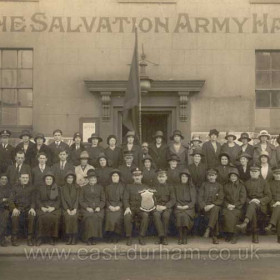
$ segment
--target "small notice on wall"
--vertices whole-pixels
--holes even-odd
[[[83,123],[83,142],[87,142],[88,140],[88,138],[90,138],[92,133],[96,133],[96,123],[94,122],[89,122],[87,123]]]

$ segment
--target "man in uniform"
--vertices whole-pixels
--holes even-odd
[[[1,140],[0,147],[0,173],[5,173],[7,170],[8,166],[12,164],[14,159],[14,151],[15,151],[14,147],[9,144],[9,139],[11,135],[11,132],[8,130],[4,130],[0,132],[0,142]]]
[[[28,236],[27,243],[28,246],[33,246],[33,242],[34,224],[36,214],[35,210],[35,189],[30,181],[30,177],[28,173],[25,172],[20,174],[19,183],[13,188],[12,199],[13,204],[12,209],[12,246],[18,246],[19,244],[17,240],[18,235],[21,227],[23,228],[24,234]]]
[[[35,144],[29,140],[32,138],[31,132],[27,130],[23,130],[19,137],[19,138],[23,140],[17,145],[15,149],[15,153],[17,153],[19,151],[23,151],[25,156],[25,160],[24,163],[29,165],[30,166],[31,166],[31,162],[35,155],[34,154],[34,150]]]
[[[258,227],[257,223],[259,217],[267,214],[267,207],[272,198],[271,192],[268,183],[260,177],[260,167],[256,165],[250,166],[250,172],[251,178],[245,184],[247,192],[247,207],[246,212],[245,219],[242,224],[237,225],[237,228],[241,230],[245,230],[249,222],[251,223],[252,233],[252,243],[259,243],[258,234]]]
[[[153,212],[154,223],[158,234],[158,239],[155,244],[159,244],[168,245],[167,237],[169,225],[170,216],[172,211],[172,208],[175,204],[175,198],[174,191],[173,187],[167,184],[167,176],[166,171],[158,170],[157,175],[157,181],[155,189],[156,190],[155,195],[156,204],[156,208]]]
[[[133,162],[133,153],[129,151],[124,151],[124,164],[119,167],[120,172],[121,174],[122,182],[125,184],[129,184],[133,183],[132,172],[136,167]]]
[[[152,210],[155,209],[154,205],[150,205],[151,200],[147,201],[148,209],[146,209],[144,204],[142,204],[142,200],[141,193],[142,193],[149,189],[146,185],[142,184],[142,171],[137,168],[132,172],[133,176],[133,183],[126,186],[124,194],[124,210],[125,208],[124,217],[124,221],[125,231],[127,239],[127,244],[129,247],[132,243],[131,239],[132,233],[132,225],[136,218],[141,220],[140,225],[139,240],[139,244],[145,245],[144,237],[145,237],[149,222],[149,217]]]

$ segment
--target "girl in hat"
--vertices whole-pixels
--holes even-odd
[[[82,187],[88,184],[87,173],[90,170],[94,170],[94,167],[88,163],[89,161],[89,155],[87,151],[82,151],[79,158],[80,160],[80,165],[76,166],[75,169],[75,173],[77,178],[76,181],[79,186]]]
[[[252,158],[253,158],[254,148],[251,144],[248,143],[251,141],[251,138],[250,138],[248,133],[244,132],[245,133],[241,133],[241,135],[239,139],[237,140],[242,143],[241,148],[241,153],[246,153],[250,155],[251,157]]]
[[[82,137],[80,133],[78,132],[76,132],[73,137],[74,144],[73,142],[69,149],[69,160],[74,166],[78,166],[80,164],[80,160],[79,158],[82,151],[87,150],[82,142]]]
[[[187,244],[187,235],[191,230],[193,226],[193,223],[195,215],[196,191],[194,186],[191,180],[191,176],[188,170],[186,168],[180,172],[180,182],[175,185],[174,186],[175,199],[176,199],[174,211],[175,216],[176,220],[176,225],[179,234],[178,239],[178,243],[179,245],[183,244]]]
[[[249,154],[245,153],[241,153],[239,157],[239,162],[241,163],[237,165],[237,168],[239,172],[239,176],[242,181],[245,182],[249,180],[251,178],[250,173],[250,169],[252,157]]]
[[[223,230],[226,234],[226,241],[235,244],[237,241],[237,237],[236,226],[240,221],[242,214],[242,209],[245,204],[246,200],[246,191],[245,187],[243,183],[239,178],[239,171],[235,168],[231,168],[229,172],[229,180],[224,186],[224,202],[222,211],[223,221]]]
[[[109,163],[110,161],[110,166],[114,167],[112,168],[117,168],[121,165],[123,160],[122,155],[122,150],[121,148],[117,146],[117,137],[114,135],[109,135],[107,138],[107,142],[108,146],[105,150],[105,155],[107,156]]]
[[[31,165],[31,161],[33,157],[33,153],[35,144],[29,140],[33,137],[32,136],[31,133],[27,130],[23,130],[19,137],[22,141],[17,145],[15,149],[15,153],[18,151],[23,151],[25,155],[25,163],[29,165],[29,166]]]
[[[51,166],[51,151],[47,145],[45,144],[46,140],[44,134],[40,133],[39,133],[34,137],[35,145],[33,146],[33,150],[31,162],[32,167],[34,167],[38,165],[38,155],[41,153],[45,153],[47,157],[48,160],[46,164],[49,166]]]
[[[142,183],[147,185],[151,187],[153,187],[156,181],[156,174],[155,169],[152,164],[153,162],[152,156],[148,155],[141,161],[143,161],[143,165],[144,165],[142,169],[143,173],[143,176]]]
[[[98,166],[96,169],[96,174],[98,179],[98,183],[104,187],[110,184],[111,182],[111,175],[112,168],[108,166],[108,159],[107,157],[104,153],[100,153],[98,157]]]
[[[226,153],[221,153],[219,156],[220,161],[220,165],[216,168],[218,172],[217,182],[218,182],[223,185],[228,182],[228,176],[230,168],[231,168],[230,163],[230,158],[228,154]]]
[[[180,170],[178,166],[178,162],[180,161],[177,155],[170,155],[169,159],[168,160],[169,168],[167,170],[167,182],[172,185],[176,184],[180,182],[179,173]]]
[[[254,147],[254,152],[253,157],[254,163],[258,163],[261,152],[266,151],[268,154],[270,159],[270,163],[272,167],[276,166],[276,150],[274,145],[269,142],[271,135],[265,130],[261,130],[258,136],[259,142]]]
[[[97,178],[96,174],[94,170],[89,170],[87,176],[89,183],[81,189],[80,195],[79,202],[81,208],[82,220],[82,226],[83,240],[89,245],[96,245],[96,238],[102,238],[103,234],[104,206],[105,208],[105,196],[104,189],[101,185],[97,183]]]
[[[273,175],[270,164],[270,159],[269,155],[266,151],[262,151],[260,154],[259,159],[260,166],[261,168],[260,173],[260,177],[267,181],[268,183],[272,178],[273,180]]]
[[[40,186],[37,192],[36,205],[37,203],[37,246],[41,245],[44,237],[50,239],[49,245],[55,245],[55,242],[58,237],[60,220],[61,216],[61,200],[59,187],[56,184],[54,175],[51,171],[44,176],[44,184]]]
[[[80,189],[76,183],[76,176],[74,172],[68,171],[65,176],[65,183],[61,190],[61,196],[62,210],[65,233],[67,236],[67,241],[66,245],[77,245],[78,223],[78,213],[79,193]]]
[[[234,134],[233,132],[227,132],[225,138],[228,141],[222,145],[221,149],[221,153],[225,153],[229,155],[229,159],[232,164],[235,165],[237,162],[239,154],[240,156],[241,151],[241,147],[237,144],[236,145],[235,141],[237,138]]]
[[[109,243],[113,242],[116,243],[120,240],[119,239],[123,232],[123,202],[124,188],[124,184],[120,181],[121,175],[120,171],[117,169],[113,169],[110,174],[111,179],[111,183],[105,187],[106,204],[105,217],[105,230],[107,233]]]
[[[88,137],[88,141],[91,145],[87,150],[88,153],[90,158],[89,163],[91,165],[95,167],[95,168],[98,167],[98,157],[100,153],[104,153],[104,149],[100,144],[103,140],[102,138],[97,135],[98,134],[93,133],[89,139]]]

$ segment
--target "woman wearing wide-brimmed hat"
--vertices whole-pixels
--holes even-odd
[[[176,184],[180,182],[180,178],[179,175],[180,169],[178,164],[180,161],[179,157],[175,154],[172,154],[168,159],[169,168],[167,170],[167,180],[168,184],[172,185]]]
[[[114,135],[109,135],[107,138],[107,142],[108,146],[105,150],[105,153],[112,168],[117,168],[122,164],[123,160],[123,156],[121,147],[118,147],[117,144],[117,137]]]
[[[174,185],[175,200],[176,199],[174,211],[176,221],[176,225],[179,234],[178,239],[178,244],[187,244],[187,236],[190,232],[193,226],[195,214],[196,192],[194,185],[192,184],[191,175],[187,169],[183,169],[179,174],[180,178],[180,182]]]
[[[251,178],[250,173],[250,168],[252,159],[251,155],[250,155],[246,153],[241,153],[238,159],[239,159],[240,164],[236,166],[239,172],[239,178],[244,182],[248,181]]]
[[[89,160],[89,164],[95,167],[95,169],[98,165],[98,157],[100,153],[104,153],[104,148],[99,144],[104,141],[103,140],[98,134],[94,133],[93,133],[89,139],[88,137],[88,143],[92,144],[88,147],[87,151],[89,155],[90,159]]]
[[[142,183],[147,185],[151,187],[152,187],[155,185],[157,176],[156,173],[155,169],[153,166],[153,160],[151,156],[150,155],[146,155],[146,157],[142,160],[143,162],[143,166],[142,170],[143,172],[143,176]]]
[[[88,171],[92,169],[93,171],[94,169],[94,167],[88,163],[89,161],[89,155],[87,151],[82,151],[79,158],[80,160],[80,165],[79,165],[75,167],[76,181],[79,186],[82,187],[88,183],[87,174]]]
[[[219,131],[216,130],[218,129],[211,129],[209,133],[209,141],[203,143],[202,149],[205,156],[204,160],[207,167],[208,168],[214,168],[218,166],[219,164],[219,155],[221,151],[221,145],[217,140],[217,139],[219,135]]]
[[[32,137],[32,135],[29,130],[23,130],[20,135],[19,138],[23,141],[16,146],[15,150],[15,154],[19,151],[23,151],[25,155],[25,160],[24,162],[29,165],[31,165],[32,158],[34,157],[34,148],[35,144],[34,143],[30,141]]]
[[[179,130],[174,130],[172,135],[170,138],[171,142],[168,147],[168,159],[172,153],[178,156],[180,161],[179,160],[178,164],[180,167],[181,168],[186,168],[186,167],[188,164],[188,147],[185,145],[184,145],[182,141],[184,138],[181,131]]]
[[[62,210],[64,227],[65,233],[67,236],[67,245],[73,245],[77,244],[78,226],[78,215],[79,197],[79,193],[80,189],[76,182],[76,176],[74,172],[68,171],[65,176],[65,183],[61,190],[61,196]]]
[[[106,204],[105,217],[105,230],[108,236],[109,242],[117,243],[120,237],[123,233],[123,198],[125,185],[121,181],[121,174],[119,169],[113,169],[110,174],[111,179],[111,183],[105,187]]]
[[[270,160],[269,153],[265,151],[260,152],[259,161],[261,169],[260,172],[260,177],[264,179],[264,180],[268,182],[272,180],[273,178],[273,173],[270,164]]]
[[[73,141],[74,141],[72,145],[70,146],[69,151],[69,160],[74,166],[78,166],[80,164],[80,160],[79,158],[82,151],[86,150],[86,148],[82,142],[82,136],[79,132],[75,132],[73,136]]]
[[[246,153],[250,155],[251,157],[252,158],[253,158],[254,148],[251,144],[248,143],[253,139],[250,138],[248,133],[247,132],[243,132],[238,140],[238,141],[242,143],[241,148],[241,152],[239,153]]]
[[[217,183],[218,182],[223,185],[228,182],[228,177],[229,171],[231,167],[230,162],[230,158],[228,154],[226,153],[221,153],[219,156],[220,161],[220,165],[215,169],[218,171]]]
[[[230,162],[235,165],[236,164],[238,163],[238,157],[241,152],[241,147],[237,144],[234,142],[237,138],[234,132],[227,132],[225,138],[228,141],[222,145],[221,149],[221,153],[227,153],[229,156]]]
[[[61,202],[60,191],[59,187],[55,184],[55,175],[51,172],[49,172],[43,177],[44,183],[38,188],[37,193],[36,201],[37,209],[37,244],[39,247],[42,243],[44,238],[48,238],[51,245],[55,245],[55,242],[58,237],[59,229],[61,214]]]
[[[100,153],[97,160],[98,160],[98,166],[95,171],[97,171],[96,172],[98,183],[104,187],[110,184],[111,182],[111,175],[112,167],[109,167],[108,164],[108,160],[107,156],[103,153]]]
[[[38,155],[41,153],[45,153],[48,159],[47,163],[45,163],[49,166],[53,165],[52,164],[51,159],[51,151],[47,145],[45,144],[46,140],[44,134],[40,133],[37,133],[34,138],[35,145],[33,146],[33,150],[31,162],[31,166],[34,167],[38,165]]]
[[[270,138],[271,140],[271,135],[265,130],[261,130],[258,136],[258,138],[260,142],[255,145],[254,148],[254,153],[253,157],[254,163],[258,163],[259,161],[259,157],[262,151],[264,151],[268,152],[270,160],[270,163],[272,167],[276,165],[276,149],[274,145],[269,142]]]
[[[88,184],[83,187],[80,192],[79,204],[81,209],[80,211],[82,215],[82,237],[85,242],[89,245],[96,245],[96,238],[103,238],[103,224],[104,216],[105,198],[105,194],[104,189],[101,185],[97,183],[97,178],[96,174],[94,170],[89,170],[87,174]]]
[[[156,132],[153,136],[154,142],[149,144],[149,152],[154,161],[154,163],[157,169],[166,169],[168,165],[167,162],[167,151],[168,147],[166,143],[164,141],[164,135],[162,131],[156,131]]]
[[[237,241],[236,225],[239,224],[242,213],[242,209],[246,202],[246,190],[243,182],[239,178],[239,173],[237,168],[231,168],[229,172],[229,181],[225,184],[223,189],[224,193],[224,200],[222,212],[223,222],[223,230],[226,234],[226,241],[230,242],[234,245]]]

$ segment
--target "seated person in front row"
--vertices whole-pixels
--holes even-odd
[[[260,167],[256,165],[250,166],[250,172],[251,178],[245,184],[247,192],[247,208],[244,222],[236,227],[241,230],[245,230],[250,221],[252,232],[252,243],[259,243],[258,234],[258,227],[257,223],[258,221],[259,215],[267,215],[267,207],[271,199],[271,194],[269,186],[267,182],[260,177]]]
[[[155,191],[156,208],[153,212],[153,217],[158,236],[158,239],[155,244],[159,244],[168,245],[167,236],[168,234],[169,222],[172,209],[175,203],[174,188],[169,184],[167,184],[167,178],[166,171],[160,170],[157,173],[157,182],[155,183],[155,187],[156,193]]]
[[[239,178],[239,173],[237,169],[233,167],[229,171],[229,181],[224,186],[224,203],[222,212],[223,218],[223,230],[226,234],[226,241],[236,245],[237,239],[236,226],[240,219],[242,214],[242,210],[244,205],[246,201],[246,190],[243,182]]]
[[[145,245],[145,238],[149,222],[149,218],[151,211],[155,209],[154,201],[152,195],[153,194],[149,189],[147,185],[142,184],[142,177],[143,179],[142,171],[137,168],[133,171],[133,177],[134,183],[127,185],[124,194],[124,210],[125,208],[124,217],[124,221],[125,231],[127,239],[127,244],[129,247],[132,243],[131,239],[132,235],[132,228],[133,224],[136,218],[140,218],[141,222],[140,221],[139,244]]]
[[[187,169],[183,169],[180,173],[180,183],[174,186],[175,196],[176,200],[174,213],[176,220],[176,226],[179,232],[178,243],[179,245],[183,244],[187,244],[187,235],[191,230],[193,226],[195,214],[196,192],[195,188],[191,180],[191,175]]]
[[[213,244],[218,244],[219,224],[219,215],[221,207],[223,203],[224,195],[223,191],[223,187],[220,183],[216,182],[217,176],[217,170],[211,168],[207,170],[207,181],[203,183],[199,191],[199,196],[198,201],[200,208],[205,215],[209,218],[209,220],[204,236],[207,239],[212,231]]]
[[[18,183],[14,186],[12,194],[12,244],[14,246],[20,246],[17,240],[19,233],[21,229],[25,229],[24,235],[27,235],[27,246],[33,246],[33,239],[35,218],[36,214],[35,207],[35,187],[31,184],[30,179],[29,173],[21,173]]]
[[[280,166],[277,166],[272,169],[273,173],[274,179],[270,181],[270,188],[272,196],[272,200],[271,200],[270,204],[272,211],[271,219],[270,220],[269,225],[264,229],[268,232],[272,230],[271,229],[275,227],[276,228],[277,238],[277,242],[280,243]]]

